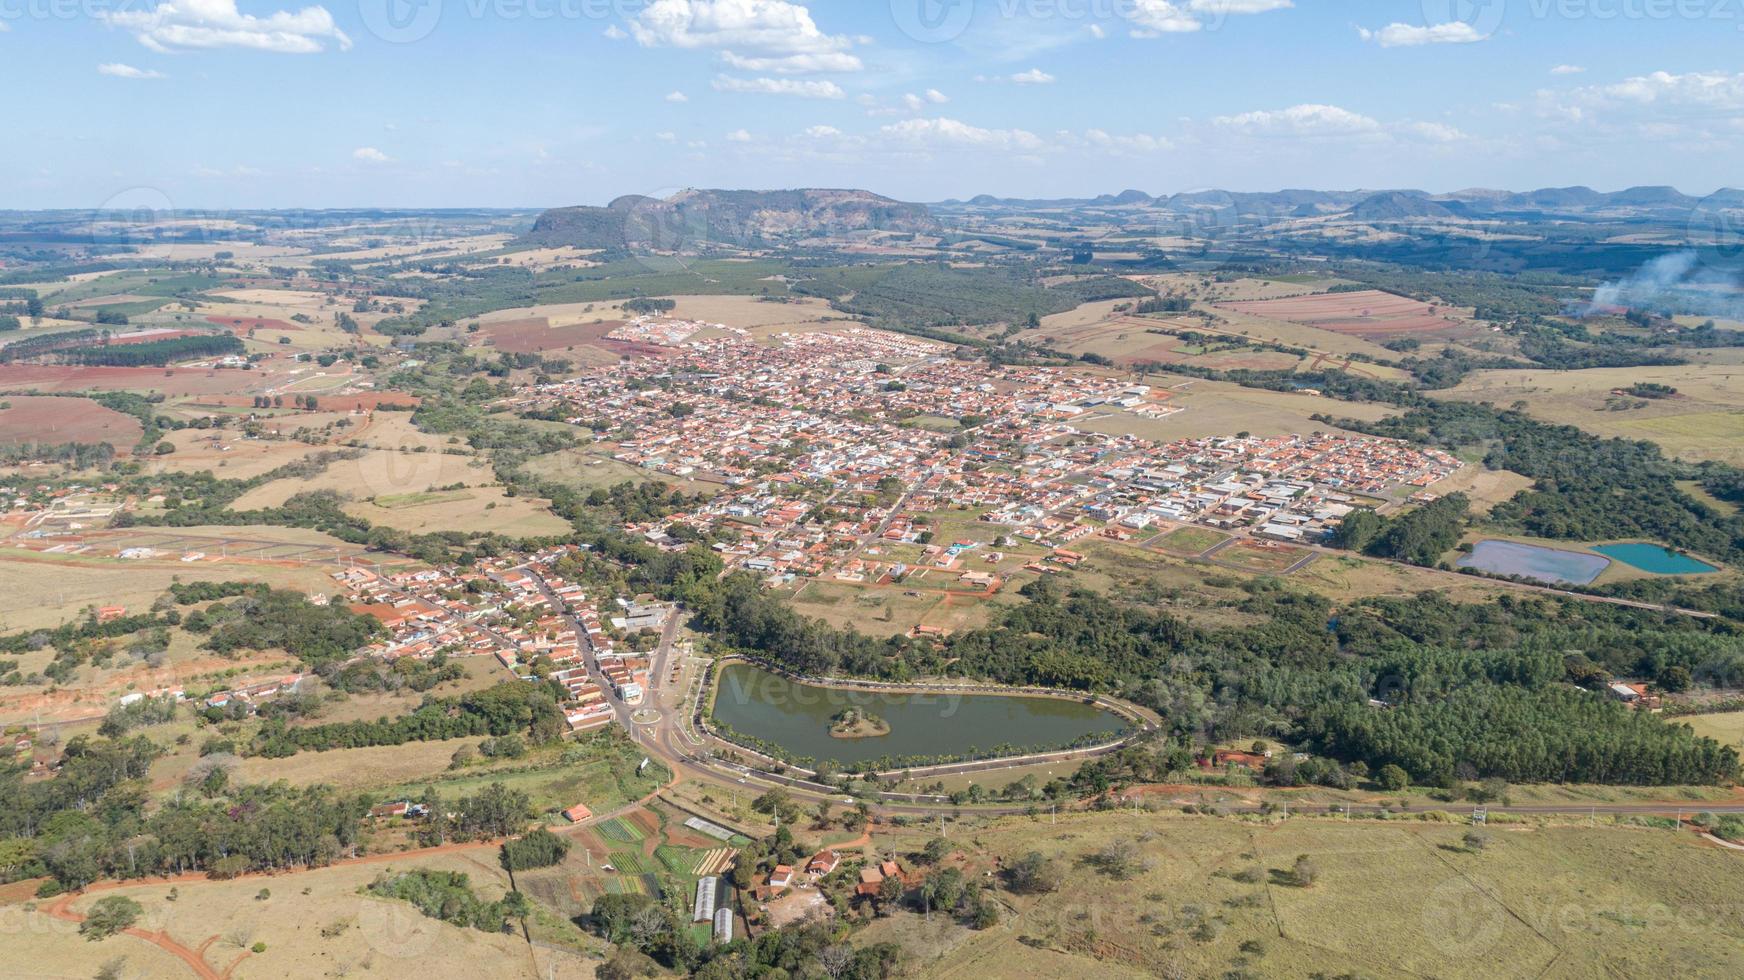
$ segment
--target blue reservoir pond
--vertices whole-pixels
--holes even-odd
[[[1471,553],[1458,560],[1458,567],[1475,569],[1493,574],[1518,576],[1550,584],[1589,584],[1609,566],[1610,559],[1602,556],[1501,540],[1484,540],[1476,543]]]
[[[1655,574],[1665,575],[1711,574],[1719,570],[1715,566],[1656,544],[1648,543],[1624,543],[1594,547],[1592,550],[1635,568]]]
[[[737,663],[721,668],[713,712],[714,718],[735,731],[784,748],[795,757],[829,760],[848,765],[885,758],[961,756],[1007,744],[1040,751],[1060,747],[1090,735],[1117,736],[1129,727],[1124,718],[1093,705],[1062,698],[995,695],[913,694],[831,688],[797,682],[749,664]],[[852,705],[888,722],[889,735],[851,739],[831,737],[831,719]]]

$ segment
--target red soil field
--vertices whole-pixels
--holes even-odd
[[[1470,324],[1448,307],[1438,307],[1416,300],[1376,290],[1332,293],[1272,300],[1235,302],[1220,304],[1223,308],[1246,314],[1293,322],[1343,334],[1368,338],[1412,335],[1470,329]]]
[[[0,365],[0,388],[31,388],[48,392],[89,390],[155,392],[171,395],[219,394],[246,390],[262,381],[259,371],[191,369],[169,369],[153,367],[61,366],[16,364]]]
[[[85,398],[62,398],[38,396],[7,396],[0,399],[10,407],[0,409],[0,445],[14,445],[22,443],[60,444],[73,442],[94,444],[108,442],[121,452],[130,452],[142,436],[141,426],[133,417],[111,410]]]
[[[546,318],[538,317],[486,325],[481,329],[490,345],[502,350],[517,353],[537,353],[564,349],[570,347],[589,346],[630,356],[655,356],[666,350],[652,345],[605,339],[607,334],[621,326],[622,322],[610,321],[552,328]]]

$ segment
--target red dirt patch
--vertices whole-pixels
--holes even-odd
[[[102,406],[89,399],[36,396],[11,396],[0,400],[10,407],[0,408],[0,445],[85,443],[92,444],[108,442],[121,452],[131,451],[142,436],[141,424],[132,417]]]
[[[607,339],[607,335],[621,326],[621,322],[613,321],[552,327],[547,318],[537,317],[485,325],[482,329],[487,344],[501,350],[517,353],[538,353],[583,346],[592,347],[630,357],[667,356],[671,351],[660,346],[635,342]]]
[[[142,367],[58,366],[14,363],[0,366],[0,388],[31,388],[49,392],[87,390],[157,392],[176,396],[224,393],[247,389],[260,381],[261,375],[256,371]]]
[[[1451,307],[1433,305],[1409,298],[1376,290],[1330,293],[1280,299],[1223,303],[1220,307],[1245,314],[1292,322],[1347,335],[1365,338],[1385,338],[1470,330],[1471,324]]]

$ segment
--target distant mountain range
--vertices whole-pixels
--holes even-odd
[[[564,245],[594,249],[644,248],[669,249],[709,242],[748,245],[809,236],[839,234],[872,229],[906,232],[938,231],[939,223],[924,205],[904,203],[860,189],[798,189],[769,191],[733,190],[686,190],[664,199],[635,195],[617,198],[605,207],[578,206],[547,210],[537,219],[526,240],[544,246]]]
[[[1088,198],[1022,199],[980,195],[967,201],[947,200],[934,206],[946,212],[970,209],[1060,210],[1101,209],[1157,210],[1181,213],[1209,210],[1278,218],[1340,215],[1361,221],[1391,221],[1493,217],[1507,214],[1690,211],[1701,208],[1722,209],[1744,207],[1744,190],[1724,189],[1706,197],[1689,196],[1671,187],[1645,186],[1607,193],[1580,186],[1517,192],[1474,188],[1440,195],[1414,189],[1330,191],[1291,189],[1269,192],[1200,191],[1157,197],[1135,189]]]

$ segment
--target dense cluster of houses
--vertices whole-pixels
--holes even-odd
[[[388,629],[387,637],[361,652],[387,661],[408,656],[426,659],[439,653],[494,656],[504,667],[524,678],[556,681],[566,692],[565,713],[571,730],[591,730],[611,723],[615,715],[610,696],[631,705],[641,702],[648,683],[648,659],[621,648],[619,636],[664,625],[668,607],[617,599],[603,618],[599,604],[579,584],[565,580],[558,570],[559,560],[579,550],[573,545],[549,548],[529,555],[511,554],[469,568],[443,567],[388,574],[353,566],[335,573],[354,612],[375,617]]]
[[[926,541],[916,515],[951,505],[967,505],[1019,538],[1058,548],[1105,528],[1135,534],[1163,521],[1243,528],[1276,541],[1315,541],[1358,505],[1401,488],[1428,488],[1461,466],[1451,454],[1390,440],[1342,435],[1194,439],[1168,443],[1084,429],[1083,422],[1119,411],[1168,410],[1169,393],[1089,371],[1039,367],[999,367],[953,358],[948,348],[926,340],[861,328],[789,335],[770,347],[731,335],[691,339],[664,357],[632,361],[519,392],[504,407],[544,410],[609,433],[614,458],[664,475],[723,483],[728,489],[706,502],[638,528],[659,546],[681,547],[667,535],[673,522],[707,531],[729,526],[734,533],[716,545],[729,565],[775,576],[832,576],[853,582],[893,572],[889,563],[867,562],[863,544]]]

